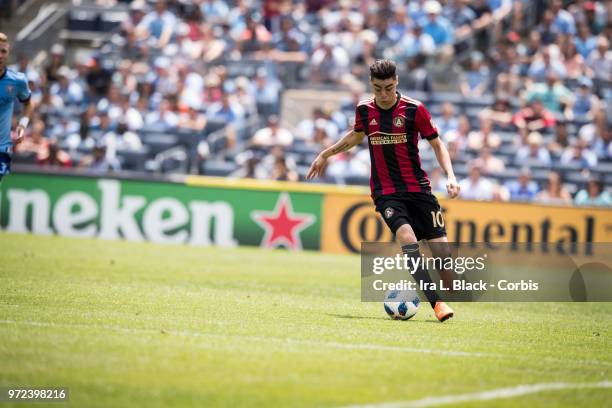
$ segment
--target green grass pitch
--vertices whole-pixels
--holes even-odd
[[[426,302],[413,320],[404,322],[388,320],[380,303],[360,303],[359,256],[267,251],[254,248],[226,249],[87,240],[0,233],[0,386],[70,387],[70,402],[64,406],[102,407],[137,406],[185,406],[338,407],[371,403],[381,407],[436,406],[449,401],[449,406],[496,407],[544,406],[549,407],[605,406],[612,401],[612,388],[556,388],[502,398],[501,388],[553,383],[609,384],[612,379],[612,304],[530,303],[504,303],[454,304],[455,318],[441,325]],[[487,391],[493,391],[492,399],[478,399]]]

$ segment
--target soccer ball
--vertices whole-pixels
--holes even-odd
[[[407,320],[413,317],[417,313],[420,304],[420,300],[415,290],[405,290],[403,291],[397,290],[386,292],[384,303],[384,310],[390,318],[397,320]]]

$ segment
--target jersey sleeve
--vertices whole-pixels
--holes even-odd
[[[354,128],[354,132],[360,132],[358,133],[364,132],[363,122],[359,110],[359,106],[357,106],[355,111]]]
[[[432,140],[438,137],[438,131],[429,112],[422,103],[420,104],[417,109],[415,116],[415,126],[418,131],[422,137],[428,140]]]
[[[31,91],[30,91],[27,78],[25,74],[21,74],[19,80],[19,89],[17,95],[18,100],[22,103],[25,103],[29,101],[31,97]]]

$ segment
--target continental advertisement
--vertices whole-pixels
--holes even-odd
[[[603,209],[543,206],[533,204],[481,202],[441,199],[440,203],[443,209],[443,218],[449,241],[453,242],[472,243],[483,242],[494,248],[496,243],[536,243],[541,247],[575,252],[579,251],[588,252],[590,243],[612,242],[612,209]],[[342,253],[359,251],[361,242],[387,242],[393,239],[382,219],[374,210],[371,199],[367,196],[327,194],[324,201],[321,250],[328,252]]]
[[[358,253],[362,242],[389,242],[393,239],[364,188],[315,185],[310,184],[212,178],[192,176],[159,181],[61,174],[14,173],[3,180],[0,192],[0,228],[5,231],[110,239],[205,246],[213,245],[227,247],[242,245],[276,248],[316,250],[334,253]],[[555,207],[513,203],[493,203],[442,199],[443,219],[450,241],[468,243],[484,242],[492,248],[498,243],[536,243],[552,249],[561,249],[588,254],[590,243],[612,242],[612,209]]]

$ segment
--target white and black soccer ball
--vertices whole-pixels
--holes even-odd
[[[392,291],[387,291],[384,302],[384,307],[385,311],[390,318],[397,320],[407,320],[415,316],[418,311],[420,303],[420,299],[416,291],[412,290],[396,290]]]

